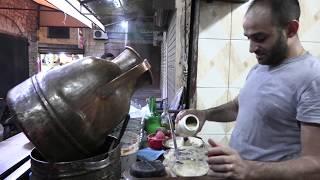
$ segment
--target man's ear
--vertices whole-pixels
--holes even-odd
[[[289,22],[287,26],[287,37],[290,38],[296,35],[298,31],[299,27],[299,21],[295,20],[293,20]]]

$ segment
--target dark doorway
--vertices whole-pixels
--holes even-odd
[[[5,98],[8,91],[9,90],[29,77],[29,73],[28,52],[28,40],[25,38],[17,37],[5,34],[0,34],[0,98]]]

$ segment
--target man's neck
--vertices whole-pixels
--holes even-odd
[[[291,43],[289,40],[289,46],[287,59],[289,59],[301,56],[305,54],[306,52],[306,51],[301,44],[301,42],[300,42],[298,37],[294,37],[291,41]]]
[[[295,46],[295,48],[289,48],[287,55],[284,60],[278,63],[279,64],[270,65],[271,70],[272,69],[277,67],[283,63],[287,61],[291,61],[290,60],[303,55],[307,52],[300,44],[299,46]]]

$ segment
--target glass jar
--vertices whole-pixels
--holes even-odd
[[[209,167],[207,163],[207,155],[206,157],[207,148],[205,147],[197,148],[192,146],[187,148],[181,149],[178,150],[178,156],[179,157],[175,156],[175,152],[174,149],[171,149],[165,153],[164,158],[165,156],[164,164],[170,170],[172,175],[183,177],[188,177],[203,176],[207,174],[209,170]]]

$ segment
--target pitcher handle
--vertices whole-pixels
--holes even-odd
[[[124,83],[126,83],[132,80],[135,80],[144,73],[150,70],[151,68],[151,66],[147,60],[145,59],[143,62],[137,65],[126,72],[123,73],[119,76],[100,88],[99,88],[97,92],[100,97],[103,98],[104,98],[108,96],[114,92],[114,90],[121,86]]]

